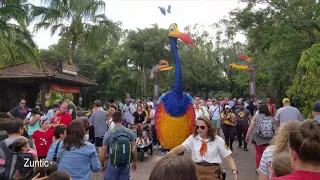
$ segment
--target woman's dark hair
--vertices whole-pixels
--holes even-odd
[[[214,127],[208,118],[204,116],[201,116],[197,118],[197,121],[201,120],[204,121],[208,128],[208,134],[207,134],[210,139],[210,141],[214,141],[215,139],[215,129]],[[195,126],[193,134],[195,138],[198,134],[196,126]]]
[[[29,141],[25,138],[20,138],[16,140],[9,146],[9,149],[12,149],[13,152],[21,152],[23,147],[27,146],[28,142]]]
[[[260,106],[259,109],[259,114],[265,114],[266,116],[270,116],[270,112],[268,106],[265,104],[264,104]]]
[[[43,115],[41,114],[43,113],[39,112],[41,111],[36,108],[32,108],[30,112],[33,114]]]
[[[33,176],[36,176],[39,172],[40,174],[41,175],[37,178],[46,177],[44,176],[49,176],[55,172],[57,172],[58,168],[58,164],[54,161],[48,160],[44,160],[46,164],[45,165],[47,166],[36,166],[34,169]]]
[[[141,108],[143,111],[143,107],[142,104],[138,104],[140,105],[137,105],[137,109],[138,111],[138,107],[142,107]]]
[[[50,121],[48,120],[44,119],[46,120],[41,120],[40,119],[39,124],[40,128],[46,121]]]
[[[49,176],[48,175],[48,179],[46,180],[70,180],[71,178],[71,176],[65,171],[57,171],[53,173]]]
[[[150,175],[149,180],[198,180],[195,164],[194,163],[190,158],[182,156],[176,155],[167,155],[162,158],[153,169]]]
[[[104,103],[104,104],[107,109],[109,109],[111,105],[111,103],[107,101]]]
[[[63,124],[61,124],[57,126],[54,128],[54,135],[56,139],[62,138],[60,136],[61,133],[62,135],[67,128],[68,127]]]
[[[57,103],[51,105],[51,109],[58,108],[59,108],[60,105]]]
[[[85,134],[84,123],[81,121],[83,120],[74,120],[68,125],[66,133],[67,133],[66,137],[63,142],[67,150],[70,150],[72,147],[79,148],[84,145],[84,137],[86,133]]]
[[[115,103],[114,103],[110,105],[110,108],[114,108],[117,112],[118,108],[118,105]]]
[[[320,123],[314,120],[305,120],[300,126],[296,127],[290,132],[289,137],[289,147],[296,152],[298,156],[302,161],[307,163],[319,165],[320,163],[320,158],[319,154],[320,150]]]

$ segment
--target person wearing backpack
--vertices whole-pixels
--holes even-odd
[[[256,172],[259,167],[261,158],[264,151],[269,145],[272,139],[275,134],[275,121],[273,117],[271,115],[267,105],[261,105],[259,109],[259,113],[254,116],[248,129],[245,140],[247,143],[249,142],[251,133],[252,133],[252,142],[254,145],[256,152]]]
[[[16,160],[17,158],[13,151],[8,147],[15,142],[17,140],[21,138],[26,138],[22,135],[24,131],[23,124],[23,120],[21,119],[16,118],[11,120],[7,123],[5,128],[7,132],[8,136],[9,137],[1,141],[0,142],[0,158],[2,163],[0,163],[0,179],[3,180],[7,180],[11,179],[13,170],[13,168],[16,164]],[[34,150],[36,150],[35,146],[32,140],[28,139],[29,146]]]
[[[130,180],[130,165],[132,162],[132,170],[135,171],[136,169],[137,155],[137,151],[135,145],[135,141],[133,132],[129,129],[125,128],[122,124],[122,113],[118,111],[113,113],[112,118],[115,125],[114,129],[112,129],[106,132],[103,141],[102,153],[98,155],[100,162],[104,168],[106,156],[104,155],[108,154],[108,160],[107,165],[105,172],[104,180]]]

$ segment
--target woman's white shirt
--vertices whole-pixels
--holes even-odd
[[[221,156],[224,158],[228,156],[232,153],[231,151],[228,147],[225,142],[221,137],[217,136],[216,136],[214,141],[211,141],[207,143],[207,150],[203,157],[200,154],[200,149],[202,145],[202,141],[200,140],[204,140],[198,134],[195,138],[194,135],[190,135],[182,144],[187,150],[192,152],[192,160],[195,162],[205,162],[203,161],[210,163],[222,163]]]
[[[110,130],[114,128],[115,127],[115,123],[113,121],[111,117],[109,124],[109,129],[107,130]]]

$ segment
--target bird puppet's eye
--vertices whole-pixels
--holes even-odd
[[[169,32],[170,32],[174,31],[174,27],[172,26],[169,27]]]

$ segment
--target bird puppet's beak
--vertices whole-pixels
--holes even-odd
[[[190,36],[188,34],[182,33],[178,31],[172,31],[174,32],[170,32],[169,35],[169,36],[174,37],[183,41],[188,44],[192,46],[194,45],[192,40]]]

